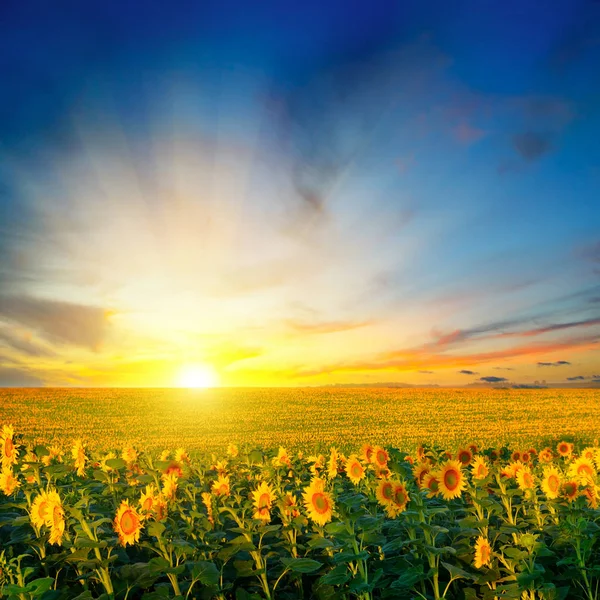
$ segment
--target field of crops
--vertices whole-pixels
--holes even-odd
[[[520,446],[533,445],[542,446],[553,441],[574,438],[586,443],[600,436],[600,390],[404,389],[317,388],[311,389],[230,389],[213,390],[143,389],[68,389],[0,390],[0,422],[10,422],[31,441],[70,444],[80,436],[94,449],[103,450],[130,443],[147,450],[184,446],[190,451],[224,451],[228,443],[268,448],[283,445],[291,449],[306,448],[327,450],[331,445],[350,449],[366,440],[412,452],[420,442],[450,447],[472,442],[485,446],[508,444]]]
[[[114,452],[96,452],[78,440],[71,446],[29,444],[9,425],[2,426],[0,441],[0,596],[13,600],[110,599],[206,598],[246,600],[273,599],[409,598],[458,600],[507,598],[597,600],[600,578],[600,489],[597,471],[600,466],[599,442],[584,447],[565,441],[544,449],[524,447],[481,449],[472,444],[456,448],[419,447],[410,455],[389,447],[362,445],[345,454],[334,448],[314,454],[279,449],[244,451],[233,443],[220,455],[193,457],[183,448],[152,453],[128,444]]]

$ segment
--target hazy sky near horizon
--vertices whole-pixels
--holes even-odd
[[[2,2],[0,17],[0,385],[174,385],[183,364],[213,368],[223,385],[310,385],[345,382],[402,381],[415,384],[459,385],[499,378],[522,383],[600,380],[600,9],[595,0],[439,2],[232,2],[120,3],[31,0]]]

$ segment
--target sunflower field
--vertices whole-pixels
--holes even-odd
[[[346,454],[333,447],[323,453],[288,452],[283,446],[269,451],[230,444],[222,456],[189,454],[184,448],[151,453],[130,445],[114,451],[93,452],[82,439],[68,446],[31,444],[9,424],[1,428],[0,521],[0,597],[11,599],[122,599],[212,598],[224,600],[381,598],[448,599],[598,599],[600,584],[600,449],[597,441],[584,447],[565,440],[544,448],[478,448],[473,444],[452,448],[419,446],[409,455],[394,448],[365,444]]]

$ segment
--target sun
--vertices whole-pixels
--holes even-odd
[[[210,366],[195,364],[191,364],[187,365],[184,365],[180,370],[177,381],[178,387],[185,388],[209,388],[218,386],[218,377],[214,370]]]

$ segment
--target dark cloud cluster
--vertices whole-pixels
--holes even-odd
[[[479,373],[474,371],[464,369],[459,371],[459,374],[472,375],[476,375]]]
[[[562,361],[550,362],[539,362],[538,361],[537,366],[542,367],[557,367],[566,365],[570,365],[571,363],[567,361],[561,360]]]
[[[487,376],[479,378],[479,381],[487,382],[488,383],[493,383],[506,382],[509,380],[507,379],[502,377],[490,376]]]
[[[551,150],[552,146],[551,142],[548,136],[544,134],[529,131],[514,135],[512,141],[513,147],[521,157],[527,161],[531,162],[536,160]]]

